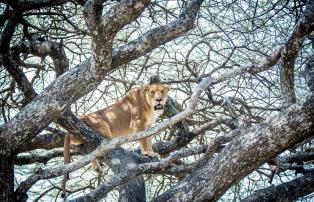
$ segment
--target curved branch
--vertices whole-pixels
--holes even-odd
[[[140,37],[135,40],[128,43],[122,46],[117,49],[113,50],[112,66],[111,69],[115,69],[121,65],[138,58],[148,52],[161,45],[181,36],[190,30],[194,28],[194,23],[197,14],[203,1],[204,0],[191,0],[185,8],[180,15],[178,19],[166,25],[155,28],[145,33]]]
[[[96,61],[96,70],[101,71],[106,70],[110,68],[112,64],[112,46],[113,40],[119,30],[124,26],[135,20],[142,13],[144,9],[148,6],[149,0],[140,0],[134,1],[128,0],[120,2],[119,0],[102,18],[101,16],[103,8],[102,3],[104,2],[101,0],[90,0],[85,3],[85,7],[84,11],[86,21],[89,26],[92,36],[92,47],[94,60]]]
[[[53,133],[41,134],[32,139],[29,143],[24,145],[17,150],[16,152],[18,153],[25,152],[37,149],[51,149],[61,147],[63,147],[63,144],[65,133],[61,131],[57,131],[59,132]]]
[[[247,202],[253,202],[276,201],[280,202],[281,201],[292,201],[297,199],[303,196],[305,196],[313,192],[314,192],[314,173],[311,173],[295,179],[285,183],[283,183],[277,186],[272,186],[268,188],[256,191],[255,193],[249,196],[242,200],[240,201]]]
[[[28,155],[18,156],[15,160],[15,165],[24,165],[36,163],[41,163],[45,164],[50,160],[53,158],[59,157],[63,156],[63,151],[54,151],[56,152],[49,153],[45,155]],[[73,154],[72,152],[71,154]]]
[[[283,103],[283,107],[285,108],[291,105],[296,102],[296,96],[294,90],[294,70],[295,62],[298,53],[302,46],[303,42],[305,36],[311,33],[314,29],[314,1],[308,1],[307,5],[302,18],[298,22],[295,28],[293,33],[284,47],[282,51],[282,62],[280,70],[280,81],[282,93]]]
[[[183,130],[179,132],[179,136],[178,134],[175,139],[167,142],[161,141],[154,144],[153,147],[154,151],[162,155],[165,155],[173,151],[183,147],[185,146],[192,141],[195,137],[200,135],[200,134],[204,133],[204,131],[212,129],[219,125],[219,124],[224,123],[228,121],[228,119],[224,119],[219,117],[219,118],[213,120],[204,124],[194,131],[185,131]]]

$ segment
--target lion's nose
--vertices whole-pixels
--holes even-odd
[[[161,102],[163,100],[160,98],[155,100],[158,102]]]

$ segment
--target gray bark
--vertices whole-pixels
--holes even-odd
[[[313,24],[314,20],[314,2],[310,0],[307,4],[306,9],[301,19],[297,24],[293,34],[291,36],[282,51],[281,65],[280,72],[280,81],[282,93],[283,103],[283,109],[291,105],[296,102],[296,97],[294,89],[294,72],[295,60],[302,46],[303,42],[305,36],[312,32],[314,28]]]
[[[0,196],[0,201],[15,201],[14,188],[14,161],[12,156],[5,158],[0,157],[0,181],[0,191],[1,189]]]
[[[313,192],[314,192],[314,177],[313,173],[312,173],[295,179],[291,181],[281,184],[277,186],[272,186],[268,188],[260,190],[242,200],[242,202],[271,202],[275,201],[280,202],[289,202],[297,199],[301,197],[309,194]]]

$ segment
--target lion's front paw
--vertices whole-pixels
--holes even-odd
[[[142,154],[149,157],[154,158],[159,158],[159,154],[156,153],[152,151],[142,151]]]

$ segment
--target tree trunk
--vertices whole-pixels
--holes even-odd
[[[119,201],[124,202],[139,202],[137,201],[145,202],[146,200],[145,183],[143,176],[142,175],[137,177],[125,184],[120,187],[119,190],[120,195],[119,197]],[[128,168],[129,167],[135,165],[139,164],[138,163],[135,158],[132,157],[132,154],[128,154],[122,149],[116,149],[106,155],[104,161],[105,159],[107,166],[108,164],[113,171],[113,172],[117,174],[122,172]]]
[[[133,179],[127,183],[121,186],[120,185],[119,192],[120,193],[119,200],[121,202],[145,202],[146,200],[145,183],[144,178],[142,175]],[[120,173],[127,169],[128,167],[139,164],[136,162],[135,158],[132,158],[132,154],[128,154],[122,149],[116,149],[108,155],[107,156],[110,166],[116,174]],[[113,163],[116,158],[117,160],[117,156],[120,161],[120,163],[116,164]]]
[[[14,196],[14,167],[13,158],[12,156],[6,157],[8,156],[1,156],[0,159],[0,201],[6,202],[10,202],[15,201]]]

